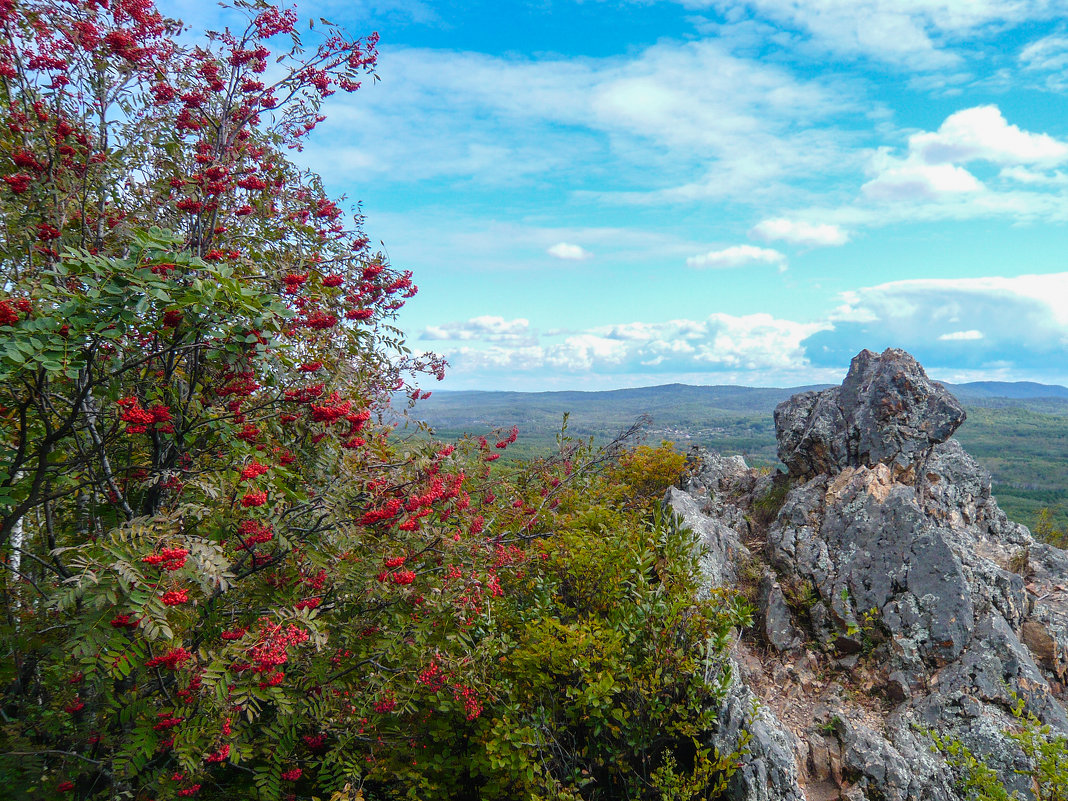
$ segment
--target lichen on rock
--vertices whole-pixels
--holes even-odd
[[[930,380],[918,362],[903,350],[889,349],[879,356],[866,349],[856,356],[842,385],[819,392],[801,393],[780,404],[774,413],[780,459],[795,475],[832,474],[851,466],[874,466],[881,463],[891,465],[895,474],[911,469],[937,444],[946,441],[966,419],[964,409],[944,387]]]
[[[893,348],[882,353],[860,352],[840,387],[796,395],[775,409],[778,452],[789,473],[776,479],[759,476],[739,459],[694,453],[690,482],[668,500],[714,548],[709,579],[729,586],[739,575],[737,559],[758,560],[767,572],[757,594],[761,624],[739,641],[734,656],[742,680],[766,708],[751,759],[761,761],[760,775],[797,784],[776,789],[782,798],[915,799],[964,799],[952,766],[931,750],[930,732],[960,741],[996,772],[1007,788],[1029,798],[1026,757],[1005,731],[1012,726],[1011,709],[1017,698],[1054,734],[1068,734],[1068,553],[1035,541],[1026,528],[1008,520],[993,497],[989,477],[951,437],[966,418],[962,406],[907,353]],[[760,504],[775,483],[788,491],[773,519],[758,525]],[[750,801],[764,797],[740,780],[732,784],[731,801]]]

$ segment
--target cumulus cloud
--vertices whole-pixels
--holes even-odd
[[[592,254],[578,245],[565,242],[560,242],[548,248],[546,252],[555,258],[563,260],[583,260],[591,258]]]
[[[777,250],[747,245],[739,245],[687,258],[686,262],[689,267],[718,269],[741,267],[750,264],[777,264],[781,269],[785,269],[786,261],[786,256]]]
[[[793,244],[805,246],[836,246],[845,244],[849,238],[847,232],[835,224],[823,223],[812,223],[800,220],[793,220],[785,218],[773,218],[761,221],[750,230],[750,236],[765,241],[781,240]]]
[[[694,357],[695,362],[720,368],[753,370],[769,368],[791,369],[808,362],[801,344],[806,337],[826,327],[824,322],[803,323],[775,318],[767,313],[740,316],[713,314],[708,318],[706,337]]]
[[[450,322],[425,328],[421,335],[421,339],[441,341],[471,341],[476,340],[490,342],[526,343],[532,341],[534,334],[527,319],[521,318],[507,320],[502,317],[485,315],[472,318],[466,321]]]
[[[511,347],[495,346],[484,348],[475,348],[468,346],[459,346],[443,351],[452,368],[448,374],[453,380],[466,374],[486,374],[486,388],[498,388],[502,373],[521,372],[534,373],[543,369],[545,365],[543,348],[536,346]]]
[[[954,380],[1030,378],[1059,384],[1068,380],[1068,309],[1060,300],[1068,295],[1068,272],[1048,275],[896,281],[841,293],[839,308],[822,319],[802,322],[766,314],[734,315],[719,312],[700,319],[638,320],[552,333],[530,333],[525,321],[488,317],[434,327],[430,331],[445,343],[439,350],[452,363],[452,380],[482,387],[514,386],[518,380],[533,388],[547,388],[552,382],[605,384],[686,382],[695,383],[726,382],[785,386],[841,378],[841,373],[858,350],[900,347],[912,352],[932,374]]]
[[[1068,273],[959,279],[923,279],[899,281],[856,290],[842,297],[843,307],[832,327],[819,332],[804,342],[806,355],[815,364],[838,364],[864,346],[877,351],[891,346],[909,349],[928,369],[947,366],[980,370],[999,365],[1015,370],[1016,375],[1046,376],[1063,382],[1064,365],[1068,363],[1068,311],[1060,300],[1068,296]]]
[[[1051,172],[1038,171],[1022,166],[1003,167],[999,173],[999,177],[1025,185],[1038,186],[1051,186],[1068,184],[1068,175],[1058,170]]]
[[[1014,222],[1048,221],[1060,223],[1068,220],[1065,192],[1068,178],[1068,139],[1060,139],[1043,132],[1029,131],[1009,122],[995,105],[967,108],[949,115],[937,129],[902,136],[902,147],[882,146],[868,152],[859,194],[854,201],[836,207],[809,205],[795,216],[852,229],[918,221],[1005,219]],[[749,234],[766,239],[784,225],[778,220],[795,218],[788,216],[758,223]]]
[[[930,165],[911,161],[889,162],[875,178],[862,185],[861,190],[868,198],[893,201],[936,200],[944,197],[980,191],[983,187],[980,181],[962,167],[949,164]]]
[[[622,342],[604,337],[595,332],[588,332],[567,337],[563,343],[548,346],[544,348],[545,365],[554,369],[570,371],[607,370],[617,368],[627,360],[630,349]]]
[[[909,137],[909,154],[928,164],[965,163],[978,160],[999,164],[1057,164],[1068,158],[1068,145],[1044,133],[1027,132],[1007,122],[997,106],[985,105],[962,110],[950,115],[935,132],[920,132]]]
[[[762,314],[738,316],[718,313],[701,320],[679,319],[660,322],[634,322],[595,327],[555,338],[543,337],[537,344],[518,347],[496,344],[485,347],[464,344],[448,350],[444,354],[461,374],[496,370],[530,372],[542,370],[572,373],[632,373],[652,369],[658,374],[671,373],[687,374],[733,370],[800,370],[807,364],[800,342],[825,327],[828,323],[802,323]]]
[[[869,168],[875,176],[861,187],[863,194],[872,199],[883,201],[940,201],[966,195],[987,192],[984,184],[962,165],[977,162],[1001,166],[1000,177],[1034,185],[1056,183],[1032,167],[1047,169],[1068,160],[1068,144],[1044,133],[1030,132],[1008,123],[997,106],[987,105],[961,110],[949,116],[936,131],[926,131],[913,134],[908,138],[907,151],[903,157],[895,156],[890,148],[881,148],[873,155]],[[1014,205],[1019,212],[1022,200],[1041,204],[1041,198],[1016,196],[1010,204],[1000,204],[995,200],[984,206],[989,211],[1001,205],[1005,211]]]
[[[716,313],[703,320],[680,319],[657,323],[636,322],[592,329],[598,336],[626,344],[633,360],[644,364],[683,370],[703,365],[720,369],[742,368],[747,369],[784,368],[804,363],[804,356],[798,345],[800,340],[823,327],[824,323],[808,324],[776,318],[769,314],[735,315]]]

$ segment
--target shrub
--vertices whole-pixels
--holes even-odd
[[[1011,712],[1017,723],[1017,728],[1005,732],[1007,737],[1018,744],[1029,764],[1028,770],[1016,770],[1018,774],[1031,778],[1030,787],[1036,801],[1068,801],[1068,739],[1063,735],[1053,735],[1049,726],[1043,724],[1027,709],[1024,700],[1015,693],[1011,693],[1014,702]],[[936,749],[942,753],[948,764],[956,770],[958,775],[958,787],[969,801],[1007,801],[1018,796],[1008,792],[997,773],[979,759],[961,741],[929,732]]]
[[[653,505],[661,500],[668,488],[678,483],[682,475],[686,460],[685,455],[677,452],[673,442],[663,441],[656,447],[642,445],[624,452],[610,469],[608,475],[612,486],[624,504],[650,510]]]
[[[1055,514],[1053,509],[1046,507],[1039,510],[1033,532],[1036,539],[1062,548],[1068,547],[1068,528],[1062,529],[1058,528],[1055,522]]]
[[[757,530],[763,532],[775,521],[792,487],[788,475],[778,472],[774,477],[771,485],[765,494],[754,500],[752,522]]]

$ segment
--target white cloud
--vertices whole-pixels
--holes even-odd
[[[1022,49],[1019,55],[1019,60],[1024,69],[1046,72],[1062,72],[1068,65],[1068,37],[1058,34],[1052,34],[1030,43]]]
[[[698,268],[735,268],[755,263],[772,264],[778,265],[781,269],[785,269],[786,256],[777,250],[747,245],[738,245],[687,258],[686,262],[688,266]]]
[[[941,366],[977,370],[993,369],[995,365],[1012,368],[1017,380],[1024,377],[1062,382],[1067,378],[1064,365],[1068,363],[1068,310],[1061,299],[1068,297],[1068,273],[1006,277],[903,280],[855,290],[842,297],[843,308],[832,326],[804,342],[806,354],[816,364],[840,363],[862,347],[878,350],[893,345],[910,351],[930,370]]]
[[[624,200],[684,200],[701,197],[745,197],[775,193],[778,183],[798,175],[842,173],[858,156],[843,144],[848,136],[831,124],[840,114],[861,110],[860,89],[841,78],[801,78],[780,65],[734,56],[724,41],[705,40],[688,42],[666,41],[624,57],[585,58],[499,56],[442,50],[383,48],[381,60],[390,67],[381,84],[367,86],[353,97],[334,97],[327,110],[331,121],[310,141],[304,160],[334,181],[384,179],[395,182],[471,179],[481,186],[521,185],[541,176],[566,173],[580,186],[584,177],[603,178],[605,166],[636,189],[630,192],[592,190],[592,194]]]
[[[761,221],[750,230],[750,236],[766,241],[781,240],[793,244],[807,246],[836,246],[845,244],[849,238],[847,232],[835,224],[809,222],[784,218],[774,218]]]
[[[1044,185],[1051,186],[1068,184],[1068,175],[1058,170],[1051,173],[1038,171],[1021,166],[1003,167],[999,173],[999,177],[1027,185]]]
[[[1034,219],[1060,220],[1066,216],[1066,207],[1057,188],[1064,176],[1051,167],[1068,161],[1068,143],[1047,134],[1027,131],[1008,123],[997,106],[988,105],[964,109],[948,116],[936,131],[921,131],[908,136],[906,152],[899,156],[889,147],[880,147],[869,157],[868,172],[873,177],[861,186],[862,196],[881,205],[866,207],[861,204],[832,211],[808,210],[826,220],[854,224],[885,224],[907,220],[935,220],[1001,216],[1020,221]],[[1001,169],[989,186],[966,166],[974,163],[981,174],[988,173],[991,165]]]
[[[863,348],[901,347],[913,353],[931,374],[1018,380],[1022,378],[1058,383],[1068,381],[1068,309],[1060,300],[1068,295],[1068,272],[1050,275],[897,281],[841,293],[841,306],[823,319],[804,322],[760,314],[738,315],[716,313],[702,319],[626,322],[549,335],[493,340],[488,336],[453,336],[453,345],[441,349],[452,365],[452,384],[499,388],[520,381],[537,389],[556,385],[652,384],[683,380],[693,383],[724,382],[786,386],[832,379],[838,382],[851,357]],[[488,318],[440,326],[449,330],[478,331],[525,330],[519,322]]]
[[[989,309],[996,309],[998,303],[1035,303],[1052,328],[1064,328],[1068,333],[1068,307],[1061,301],[1068,296],[1068,272],[1037,275],[1024,275],[1013,277],[998,276],[954,279],[918,279],[892,282],[859,291],[867,294],[869,298],[878,296],[899,298],[928,296],[939,301],[941,306],[940,315],[944,315],[947,310],[954,310],[956,319],[964,320],[959,311],[970,307],[974,316],[977,302],[990,303]],[[1006,312],[993,314],[984,329],[989,337],[993,330],[1012,332],[1021,327],[1023,321]],[[1024,331],[1023,336],[1044,337],[1050,329],[1043,325],[1042,330]],[[909,305],[898,303],[897,307],[907,310]]]
[[[733,56],[721,41],[705,40],[683,44],[664,43],[645,50],[640,57],[598,74],[590,97],[598,126],[609,132],[628,132],[669,147],[683,149],[695,155],[735,154],[739,156],[756,147],[760,155],[748,162],[780,165],[781,160],[758,146],[793,124],[824,120],[844,108],[855,108],[852,100],[836,95],[831,86],[815,81],[803,81],[778,66]]]
[[[450,364],[450,370],[447,374],[451,379],[461,378],[466,373],[486,374],[486,388],[499,388],[500,371],[538,372],[545,367],[544,350],[539,346],[508,347],[496,346],[485,348],[475,348],[467,346],[459,346],[443,351]]]
[[[885,167],[878,176],[861,187],[863,193],[872,199],[896,201],[937,200],[947,195],[977,192],[982,189],[982,184],[963,167],[947,164],[931,165],[907,161],[899,161]]]
[[[825,323],[802,323],[774,318],[770,315],[762,313],[742,316],[713,314],[708,319],[710,337],[698,351],[694,358],[698,363],[722,368],[754,370],[770,368],[787,369],[795,368],[807,362],[802,342],[809,336],[828,327]]]
[[[849,290],[840,293],[839,297],[840,305],[832,311],[828,318],[833,323],[870,323],[879,320],[878,316],[862,302],[860,292]]]
[[[960,57],[947,49],[947,44],[966,37],[974,40],[987,30],[994,32],[1032,20],[1056,18],[1066,12],[1064,0],[679,0],[689,6],[713,6],[724,12],[747,8],[769,19],[804,31],[823,47],[847,55],[865,55],[909,70],[942,68],[958,62]]]
[[[548,226],[486,218],[466,211],[446,210],[433,206],[398,213],[368,212],[368,230],[389,245],[391,259],[397,264],[415,268],[420,275],[428,269],[454,270],[459,275],[531,271],[543,272],[554,267],[565,270],[575,263],[546,257],[547,248],[556,243],[582,243],[593,259],[592,264],[633,267],[655,263],[682,263],[686,257],[707,247],[707,242],[652,228],[595,226]],[[479,308],[496,308],[490,304]],[[464,254],[461,260],[455,254]]]
[[[507,320],[499,316],[486,315],[459,322],[449,322],[439,325],[426,327],[421,335],[422,339],[442,341],[474,341],[524,343],[531,341],[534,335],[527,319],[521,318]]]
[[[556,123],[582,124],[582,98],[590,95],[594,74],[586,64],[562,59],[528,60],[449,50],[386,47],[380,49],[380,63],[390,65],[381,82],[367,85],[353,96],[336,96],[326,109],[330,121],[310,142],[303,159],[327,177],[367,182],[369,175],[395,182],[429,182],[473,178],[487,186],[517,183],[594,158],[601,146],[580,130],[558,130]]]
[[[578,245],[565,242],[560,242],[548,248],[546,252],[555,258],[563,260],[583,260],[591,258],[593,254]]]
[[[624,343],[590,332],[567,337],[562,343],[545,347],[545,365],[551,368],[572,371],[583,371],[595,369],[611,369],[619,366],[627,360],[630,351]]]
[[[978,160],[999,164],[1057,164],[1068,158],[1068,145],[1046,134],[1026,132],[1015,125],[1009,125],[997,106],[987,105],[961,110],[949,116],[936,132],[924,132],[915,134],[909,138],[909,154],[927,164],[965,163]]]
[[[529,372],[542,370],[575,373],[632,372],[655,367],[658,372],[672,371],[681,373],[716,372],[727,370],[799,370],[807,363],[800,343],[807,337],[827,327],[828,323],[801,323],[760,314],[738,316],[718,313],[701,320],[680,319],[661,322],[635,322],[596,327],[560,337],[558,342],[545,337],[535,345],[512,348],[500,343],[481,348],[463,344],[444,353],[460,374],[499,370]]]
[[[614,325],[602,330],[604,336],[612,339],[636,341],[636,342],[656,340],[658,333],[658,325],[642,322],[634,322]]]
[[[886,146],[867,151],[864,181],[855,200],[837,206],[808,203],[792,212],[760,222],[750,230],[750,236],[772,242],[778,235],[786,242],[819,244],[823,234],[830,243],[836,239],[833,228],[842,231],[908,222],[985,219],[1005,219],[1015,223],[1042,221],[1058,223],[1068,222],[1068,169],[1057,169],[1058,164],[1068,164],[1068,142],[1045,133],[1028,131],[1008,122],[997,106],[977,106],[950,114],[936,130],[901,135],[903,149]],[[800,228],[798,220],[819,227],[820,234]]]

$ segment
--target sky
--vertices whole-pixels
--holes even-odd
[[[412,270],[420,290],[398,319],[412,350],[442,353],[451,364],[441,389],[604,389],[673,383],[784,386],[838,381],[859,350],[904,347],[938,380],[1068,381],[1068,0],[449,0],[318,0],[297,6],[303,16],[324,16],[356,35],[377,31],[381,37],[378,78],[355,94],[328,98],[325,121],[298,160],[323,175],[328,190],[361,204],[368,233],[396,267]],[[212,25],[217,11],[187,0],[171,11],[194,25]]]

